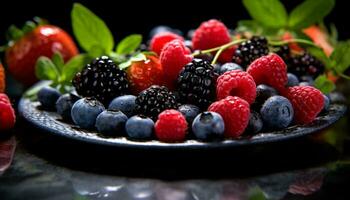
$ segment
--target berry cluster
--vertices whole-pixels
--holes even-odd
[[[245,40],[238,45],[231,39],[230,32],[222,22],[215,20],[210,20],[201,24],[191,35],[190,42],[177,33],[169,32],[173,29],[156,29],[152,31],[149,49],[156,54],[146,54],[146,60],[135,61],[126,69],[119,69],[113,61],[105,56],[95,59],[76,75],[72,82],[78,94],[61,94],[53,88],[44,88],[37,94],[43,108],[49,110],[56,110],[66,120],[70,120],[81,128],[92,129],[97,129],[100,133],[110,137],[125,136],[131,139],[144,140],[155,138],[164,142],[181,142],[188,138],[194,137],[203,141],[208,141],[226,138],[239,138],[243,134],[255,134],[266,130],[271,131],[285,128],[294,123],[303,124],[312,122],[330,100],[318,90],[311,86],[314,77],[324,71],[322,63],[306,52],[300,55],[294,55],[287,46],[272,47],[264,36],[254,36]],[[198,51],[200,56],[207,55],[207,59],[198,59]],[[278,50],[271,53],[270,49]]]

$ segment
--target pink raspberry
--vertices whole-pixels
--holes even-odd
[[[175,34],[176,33],[166,32],[162,32],[157,34],[151,39],[150,46],[150,50],[160,55],[162,50],[165,45],[171,41],[175,40],[176,39],[180,39],[178,40],[184,41],[184,38],[179,35]]]
[[[185,117],[179,111],[171,109],[167,110],[166,110],[159,114],[158,119],[155,124],[155,134],[157,138],[161,141],[166,142],[180,142],[184,140],[186,135],[187,129],[187,123]]]

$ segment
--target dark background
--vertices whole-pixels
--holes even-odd
[[[80,2],[89,8],[104,20],[113,32],[115,40],[119,40],[124,36],[131,33],[135,33],[148,34],[149,30],[153,27],[161,24],[180,29],[185,32],[192,28],[196,28],[203,21],[212,18],[216,18],[221,20],[230,28],[234,28],[238,20],[250,18],[248,14],[239,0],[235,1],[231,0],[201,1],[196,1],[170,0],[158,2],[149,0],[145,1],[125,0],[120,1],[104,0],[80,0],[76,1],[72,0],[31,0],[27,1],[7,0],[2,0],[0,4],[0,44],[5,44],[5,32],[8,26],[12,24],[22,26],[25,21],[35,16],[39,16],[48,19],[51,23],[59,26],[71,32],[70,13],[73,2]],[[326,18],[326,23],[333,22],[338,29],[341,40],[342,39],[350,38],[350,29],[346,20],[349,19],[348,2],[338,0],[335,8],[331,14]],[[289,11],[303,0],[282,0]]]

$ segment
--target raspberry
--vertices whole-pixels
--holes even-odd
[[[224,98],[228,96],[237,96],[245,100],[250,104],[254,102],[256,95],[256,85],[254,81],[253,77],[246,72],[238,70],[232,70],[234,71],[230,71],[226,72],[217,79],[217,86],[216,90],[217,94],[217,97],[219,100]]]
[[[179,142],[184,140],[186,135],[187,127],[187,123],[185,117],[179,111],[171,109],[167,110],[166,110],[159,114],[158,119],[155,124],[155,134],[157,138],[161,141],[166,142]]]
[[[0,92],[4,92],[5,90],[5,71],[2,64],[0,62]]]
[[[158,58],[159,57],[147,55],[147,60],[145,61],[141,61],[133,62],[131,66],[127,68],[127,77],[129,81],[130,87],[131,90],[133,94],[137,95],[143,90],[148,88],[152,85],[162,85],[163,83],[163,69]]]
[[[236,138],[240,136],[244,131],[248,124],[250,116],[250,108],[248,102],[244,100],[239,97],[235,97],[229,96],[224,99],[218,101],[211,104],[208,110],[211,111],[219,113],[223,118],[225,123],[225,136],[229,138]]]
[[[184,38],[174,33],[168,32],[162,32],[157,34],[152,38],[152,39],[150,43],[150,50],[160,55],[162,50],[165,45],[171,41],[175,40],[176,39],[180,39],[178,40],[184,41]]]
[[[231,38],[229,32],[229,31],[225,25],[221,22],[217,20],[213,19],[212,20],[206,21],[201,24],[195,31],[192,38],[193,48],[196,50],[202,50],[214,48],[228,43],[231,42]],[[219,60],[222,63],[231,61],[235,48],[234,49],[233,47],[226,50],[220,55]]]
[[[180,40],[173,40],[165,45],[160,56],[161,65],[162,65],[164,72],[164,79],[169,89],[173,89],[176,83],[180,70],[187,64],[192,61],[193,57],[190,51],[184,44],[185,43]]]
[[[15,123],[16,119],[15,113],[13,108],[7,95],[2,93],[1,95],[0,93],[0,131],[5,130],[7,130],[13,128]]]
[[[250,65],[247,70],[248,73],[254,78],[256,85],[262,84],[266,84],[274,88],[280,92],[284,91],[288,81],[287,74],[287,67],[281,57],[276,54],[272,53],[272,54],[258,58],[252,63]]]
[[[295,115],[294,118],[296,122],[296,123],[303,124],[311,123],[322,110],[324,106],[324,98],[322,93],[317,89],[313,87],[309,86],[296,86],[288,88],[288,89],[285,96],[289,99],[293,107]]]

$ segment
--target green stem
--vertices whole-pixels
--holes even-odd
[[[194,55],[194,57],[199,55],[204,54],[215,52],[221,50],[219,49],[224,49],[224,50],[232,46],[243,42],[247,40],[245,39],[238,39],[240,40],[235,40],[224,45],[217,47],[205,50],[199,51],[194,52],[192,55],[193,57]]]
[[[339,76],[345,79],[350,80],[350,76],[343,74],[339,74]]]
[[[304,44],[312,46],[319,48],[320,48],[319,46],[310,41],[302,39],[289,39],[291,40],[277,41],[269,41],[269,45],[270,44],[274,46],[280,46],[291,43],[295,43]]]
[[[212,61],[211,64],[214,65],[217,61],[219,57],[224,50],[224,48],[219,49],[216,53],[215,56]]]

